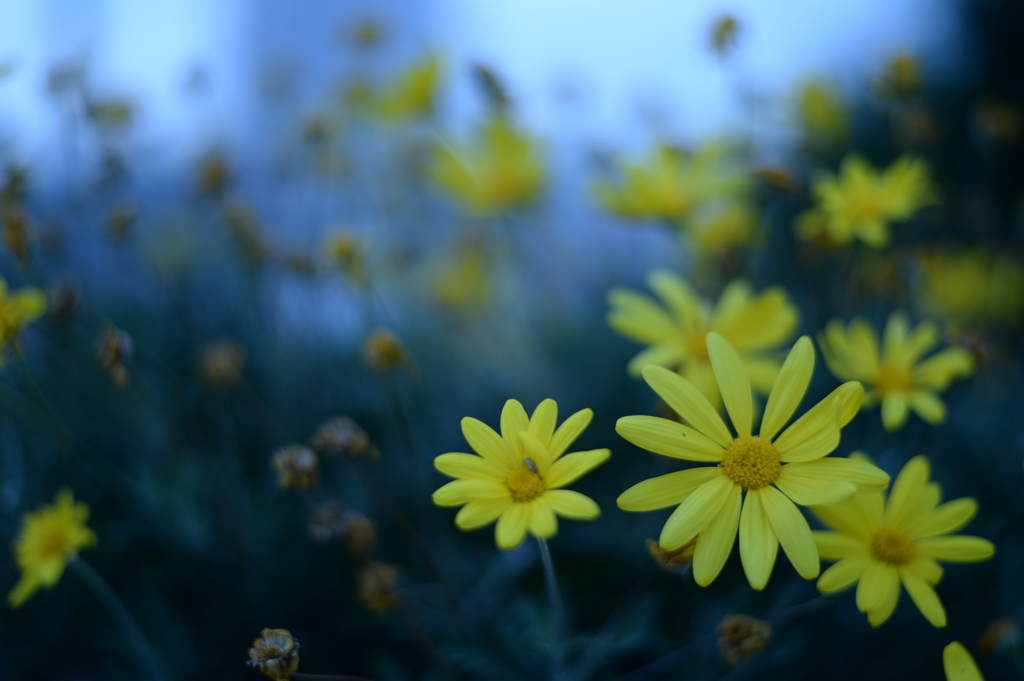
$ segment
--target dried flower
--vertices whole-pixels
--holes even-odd
[[[388,372],[403,364],[410,362],[410,355],[397,336],[388,329],[378,329],[371,333],[364,344],[364,356],[367,363],[374,369],[380,372]]]
[[[264,628],[261,633],[261,637],[256,639],[249,651],[249,660],[247,664],[256,668],[275,681],[284,681],[288,679],[297,671],[300,660],[298,653],[299,644],[287,629],[274,629]]]
[[[659,543],[652,539],[646,539],[646,546],[651,556],[660,566],[672,569],[692,563],[696,539],[694,539],[675,550],[667,550],[661,547]]]
[[[361,455],[372,460],[379,456],[379,452],[370,440],[368,435],[352,418],[345,416],[337,416],[329,419],[321,424],[314,435],[310,444],[318,453],[336,453],[356,455]]]
[[[274,454],[272,460],[272,467],[277,471],[279,484],[282,489],[296,488],[305,489],[316,487],[319,481],[319,461],[315,452],[307,446],[300,444],[291,444],[280,448]]]
[[[324,543],[343,537],[346,523],[346,513],[337,501],[332,500],[314,507],[311,514],[309,528],[310,534],[314,540]]]
[[[399,577],[399,573],[394,567],[376,562],[369,562],[357,573],[357,596],[364,606],[373,613],[379,615],[385,614],[395,607],[398,601],[398,597],[395,591]]]
[[[102,334],[96,343],[95,352],[98,361],[101,367],[111,378],[118,387],[123,389],[128,386],[130,378],[126,365],[133,355],[134,344],[131,336],[108,321]]]
[[[772,634],[772,628],[767,622],[747,615],[727,615],[716,629],[719,636],[718,646],[730,666],[749,659],[752,655],[765,649]]]
[[[237,385],[241,378],[245,367],[245,352],[240,344],[232,340],[221,340],[209,344],[202,349],[199,360],[199,371],[201,379],[206,385],[214,389],[225,389]]]

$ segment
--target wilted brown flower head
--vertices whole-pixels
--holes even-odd
[[[1003,652],[1019,647],[1022,642],[1022,624],[1019,619],[1012,617],[1003,617],[995,620],[987,627],[980,637],[976,647],[978,653],[986,656],[994,652]]]
[[[375,524],[360,513],[343,509],[339,503],[332,500],[314,508],[311,516],[309,529],[311,535],[315,540],[325,543],[335,540],[345,540],[347,551],[357,558],[369,558],[368,551],[376,545],[377,541]]]
[[[772,635],[772,628],[767,622],[747,615],[729,615],[722,620],[717,629],[718,637],[718,646],[725,657],[730,666],[749,659],[755,653],[765,649],[768,641]]]
[[[692,540],[676,550],[669,551],[661,547],[659,543],[652,539],[647,539],[646,545],[651,556],[659,565],[668,568],[676,568],[691,563],[693,559],[694,550],[696,543],[696,539]]]
[[[68,280],[60,280],[52,286],[48,294],[49,308],[49,313],[53,319],[65,322],[72,320],[77,312],[81,301],[81,293],[78,287],[72,282]]]
[[[288,679],[297,671],[300,660],[298,653],[300,645],[292,636],[288,630],[266,628],[261,631],[261,636],[253,642],[253,646],[249,651],[249,660],[247,664],[256,668],[275,681],[284,681]]]
[[[394,567],[376,562],[368,562],[357,574],[357,596],[366,608],[375,614],[382,615],[390,611],[397,603],[398,598],[395,591],[399,577],[399,573]]]
[[[319,453],[335,453],[361,455],[371,459],[376,459],[380,454],[371,442],[367,433],[352,419],[346,416],[337,416],[329,419],[321,424],[311,440],[311,446]]]
[[[202,349],[199,360],[199,371],[201,380],[208,386],[215,389],[223,389],[232,387],[240,381],[245,365],[245,352],[240,344],[232,340],[220,340],[209,344]]]
[[[109,321],[95,346],[95,354],[102,369],[107,372],[116,385],[122,389],[127,387],[130,379],[126,365],[133,355],[134,345],[130,335],[117,327]]]
[[[274,454],[272,460],[272,466],[278,475],[278,483],[283,490],[292,488],[305,489],[316,487],[319,481],[319,462],[316,453],[307,446],[300,444],[292,444],[279,448]]]
[[[137,222],[139,217],[139,212],[137,207],[131,204],[126,203],[118,206],[111,211],[107,218],[106,225],[106,231],[112,238],[118,241],[124,240],[128,235]]]
[[[377,329],[370,334],[364,345],[364,356],[368,365],[379,372],[388,372],[409,361],[410,357],[405,347],[394,333],[386,329]]]

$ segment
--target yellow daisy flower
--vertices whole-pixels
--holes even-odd
[[[47,305],[47,298],[43,291],[35,287],[26,287],[11,293],[8,292],[6,281],[0,276],[0,345],[0,362],[1,364],[8,344],[16,342],[25,326],[38,319],[45,313]]]
[[[644,449],[669,457],[718,464],[670,473],[632,486],[617,499],[619,507],[628,511],[648,511],[678,505],[666,523],[657,542],[669,552],[696,538],[692,570],[697,583],[705,587],[717,577],[730,553],[738,532],[741,560],[751,586],[759,591],[767,584],[780,544],[799,574],[809,580],[819,575],[819,559],[808,523],[795,505],[821,504],[846,499],[860,489],[885,489],[889,476],[867,462],[826,457],[840,442],[840,430],[856,413],[864,390],[857,381],[844,384],[783,431],[806,392],[815,365],[812,340],[801,336],[787,357],[768,399],[758,436],[753,435],[753,401],[749,379],[738,354],[720,334],[708,333],[707,346],[724,401],[736,433],[735,438],[709,402],[692,383],[663,368],[649,365],[642,370],[646,382],[693,427],[656,417],[632,416],[620,418],[615,429],[621,436]]]
[[[690,217],[697,208],[708,201],[739,193],[747,186],[747,178],[730,158],[724,145],[718,142],[707,144],[692,154],[668,145],[658,146],[644,164],[619,163],[621,179],[617,181],[603,180],[595,184],[593,192],[599,203],[612,213],[631,220],[659,220],[667,222],[680,222]]]
[[[977,511],[975,499],[962,498],[940,505],[941,493],[939,484],[928,482],[930,466],[927,457],[917,456],[909,461],[896,478],[888,502],[883,491],[860,494],[842,503],[812,507],[812,512],[827,526],[837,531],[816,531],[812,534],[822,559],[839,560],[822,574],[817,586],[820,591],[830,593],[857,584],[856,601],[859,611],[867,613],[870,624],[877,627],[890,617],[898,602],[901,583],[926,619],[936,627],[945,627],[947,614],[933,588],[944,572],[938,562],[976,562],[989,559],[996,549],[988,540],[971,536],[944,536],[966,525]]]
[[[770,391],[781,365],[775,354],[796,330],[799,314],[783,288],[773,287],[755,295],[750,285],[743,280],[735,280],[726,285],[716,305],[701,298],[684,279],[666,270],[656,269],[648,274],[648,286],[662,299],[660,303],[645,294],[624,288],[614,288],[607,294],[611,308],[607,317],[608,325],[626,337],[649,346],[630,361],[627,371],[638,377],[645,365],[652,364],[676,370],[691,383],[718,409],[721,405],[721,397],[712,370],[705,339],[710,330],[720,334],[738,351],[755,390],[764,395]]]
[[[435,467],[444,474],[458,479],[443,486],[432,495],[434,503],[441,506],[462,506],[454,521],[461,530],[476,530],[498,519],[495,534],[497,546],[503,550],[519,546],[528,531],[536,537],[545,538],[555,535],[558,528],[556,515],[576,520],[592,520],[600,516],[600,509],[593,500],[577,492],[561,489],[608,459],[611,451],[605,449],[563,454],[592,420],[592,410],[585,409],[574,414],[556,429],[557,403],[549,398],[540,403],[530,418],[517,400],[507,400],[501,415],[501,435],[479,420],[467,417],[462,420],[462,429],[468,443],[479,456],[465,453],[445,453],[435,459]]]
[[[862,410],[881,403],[882,423],[888,431],[898,430],[904,424],[910,408],[931,425],[940,425],[946,418],[946,406],[936,393],[943,390],[956,378],[968,376],[973,372],[974,362],[972,355],[963,348],[949,347],[922,361],[922,357],[938,344],[938,330],[932,322],[922,322],[911,331],[906,316],[898,311],[888,317],[880,356],[878,334],[872,325],[863,319],[855,319],[846,327],[838,320],[831,320],[819,337],[822,353],[832,373],[840,380],[860,380],[870,388],[862,404]]]
[[[842,246],[857,238],[873,248],[883,248],[888,245],[890,238],[889,223],[910,219],[917,210],[936,202],[924,161],[909,155],[902,156],[883,172],[877,172],[860,155],[852,154],[846,157],[837,176],[827,173],[815,182],[813,187],[818,203],[817,209],[827,218],[822,224],[829,240]],[[812,237],[799,232],[805,238]]]
[[[437,185],[451,194],[472,212],[496,212],[531,203],[539,196],[545,182],[546,170],[538,143],[512,124],[506,116],[498,114],[493,116],[477,128],[470,148],[456,149],[444,146],[438,148],[431,170],[432,176]]]
[[[11,608],[18,608],[41,587],[51,588],[56,585],[68,563],[76,557],[79,550],[94,546],[97,539],[95,533],[84,524],[89,515],[89,507],[81,502],[75,504],[71,491],[65,488],[58,492],[54,506],[44,506],[37,511],[24,514],[22,528],[14,543],[14,550],[16,561],[22,573],[21,578],[6,598]]]
[[[985,681],[973,658],[960,642],[954,641],[943,649],[943,665],[947,681]]]
[[[400,123],[413,119],[430,115],[433,111],[435,97],[441,68],[440,61],[435,54],[428,54],[418,62],[411,64],[408,68],[382,89],[381,93],[373,97],[371,104],[372,108],[384,121]]]

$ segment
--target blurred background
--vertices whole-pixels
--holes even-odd
[[[1024,56],[1021,3],[1000,0],[599,2],[261,2],[9,0],[0,4],[1,274],[9,289],[46,292],[46,315],[8,328],[0,384],[0,537],[15,540],[24,516],[67,487],[90,508],[97,544],[81,553],[135,621],[139,637],[75,573],[0,616],[0,679],[154,678],[259,678],[246,653],[263,628],[287,628],[301,644],[300,672],[384,679],[444,678],[531,679],[548,676],[553,630],[536,543],[500,552],[489,528],[462,533],[430,494],[448,480],[431,463],[442,452],[469,451],[458,425],[468,415],[496,427],[504,401],[557,399],[561,416],[590,407],[596,416],[575,449],[611,448],[612,460],[573,486],[598,501],[604,515],[593,523],[564,522],[551,547],[567,612],[559,649],[566,679],[941,678],[941,648],[956,638],[975,653],[988,679],[1019,678],[1024,671],[1018,618],[1023,617],[1021,365],[1024,312]],[[614,501],[629,485],[685,465],[636,448],[614,433],[620,416],[665,413],[652,390],[626,370],[642,344],[610,327],[608,293],[617,286],[642,291],[655,267],[683,276],[711,304],[733,280],[784,288],[800,316],[793,334],[772,351],[782,358],[796,337],[860,315],[881,329],[892,310],[938,324],[943,344],[969,349],[977,369],[944,393],[950,417],[938,426],[913,416],[895,433],[883,429],[877,409],[864,411],[845,430],[837,456],[863,449],[893,476],[912,455],[927,454],[946,498],[975,497],[982,510],[965,532],[996,541],[998,555],[981,565],[949,565],[938,591],[950,615],[947,629],[932,629],[905,595],[891,621],[872,629],[848,592],[826,602],[780,558],[767,590],[751,591],[735,553],[712,586],[697,587],[684,565],[664,566],[647,551],[669,512],[625,514]],[[821,179],[837,175],[854,153],[881,171],[903,157],[922,160],[933,198],[897,217],[887,243],[868,243],[821,227]],[[733,666],[720,650],[715,627],[731,612],[767,618],[774,630],[765,650]],[[820,354],[804,409],[838,385]],[[0,562],[0,584],[14,586],[20,571],[11,554]]]

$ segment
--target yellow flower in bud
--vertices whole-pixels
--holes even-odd
[[[385,614],[394,608],[398,603],[398,596],[396,591],[400,574],[393,566],[371,561],[365,564],[356,575],[357,585],[357,596],[364,606],[371,612],[377,615]]]
[[[300,660],[298,653],[299,644],[287,629],[274,629],[264,628],[261,633],[261,637],[255,640],[252,647],[249,651],[249,660],[247,664],[256,668],[275,681],[286,681],[297,671]]]
[[[742,661],[747,661],[756,653],[765,649],[773,633],[772,627],[765,621],[748,615],[729,615],[721,621],[717,628],[719,650],[723,653],[729,665],[733,666]]]
[[[63,488],[58,493],[54,504],[24,515],[21,530],[14,543],[15,559],[22,574],[19,581],[8,595],[7,599],[11,608],[18,608],[40,588],[51,588],[56,585],[69,562],[75,558],[80,550],[94,546],[97,540],[94,532],[84,524],[89,516],[89,507],[81,502],[76,503],[69,489]]]
[[[315,452],[305,445],[297,444],[291,444],[280,448],[274,453],[271,463],[278,476],[278,484],[283,489],[295,488],[302,490],[317,487],[319,480],[319,460]]]
[[[368,365],[375,370],[381,372],[389,372],[402,365],[411,363],[411,357],[399,338],[392,331],[385,329],[377,329],[370,334],[364,344],[364,357]]]
[[[992,542],[978,537],[959,535],[948,536],[968,523],[978,510],[975,499],[961,498],[941,505],[941,490],[939,484],[928,481],[931,464],[925,456],[917,456],[909,461],[897,476],[887,501],[884,491],[872,491],[856,495],[845,502],[811,507],[812,512],[832,531],[816,531],[812,534],[822,559],[838,561],[822,574],[817,585],[820,592],[829,593],[857,585],[856,602],[858,610],[867,613],[871,626],[879,626],[891,616],[898,602],[901,583],[925,618],[935,627],[946,626],[946,613],[933,587],[942,578],[943,570],[938,561],[964,563],[988,560],[996,550]],[[851,460],[866,461],[866,457],[851,455]]]
[[[441,67],[439,58],[434,54],[428,54],[419,61],[410,65],[391,82],[384,86],[377,95],[371,95],[370,108],[384,121],[390,123],[402,123],[431,115],[434,110],[434,105]]]
[[[974,359],[967,350],[957,347],[947,348],[921,362],[923,357],[939,344],[938,328],[932,322],[923,322],[911,330],[906,316],[898,311],[890,315],[886,325],[880,354],[878,334],[874,327],[863,319],[855,319],[845,328],[840,320],[831,320],[819,337],[823,355],[832,373],[841,381],[858,380],[867,385],[868,391],[862,404],[862,410],[881,404],[882,422],[886,430],[893,431],[902,427],[911,408],[930,425],[940,425],[946,418],[946,406],[937,393],[944,390],[955,379],[971,375],[974,369]]]

